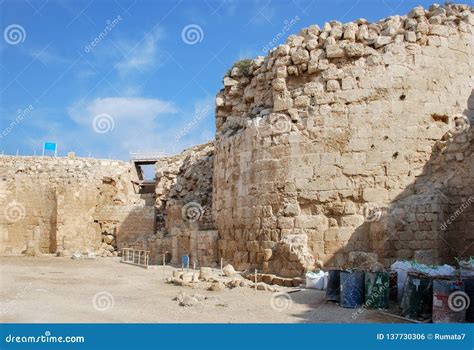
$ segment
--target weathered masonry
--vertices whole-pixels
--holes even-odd
[[[138,232],[152,235],[154,231],[154,211],[153,194],[140,194],[135,190],[132,181],[139,179],[130,164],[124,162],[71,157],[65,158],[31,157],[17,157],[1,156],[0,161],[0,201],[2,210],[0,212],[0,252],[7,255],[25,253],[31,254],[56,253],[67,255],[77,252],[95,252],[101,255],[111,255],[122,246],[128,246],[128,240]]]
[[[345,25],[333,20],[322,27],[312,26],[294,35],[267,56],[236,65],[224,80],[224,88],[217,96],[213,201],[216,224],[219,234],[219,254],[240,269],[255,266],[287,276],[298,275],[319,260],[330,266],[344,265],[350,251],[377,252],[386,264],[398,258],[419,258],[441,261],[474,254],[474,206],[466,205],[451,224],[444,226],[447,220],[474,195],[473,129],[474,101],[473,8],[465,5],[433,6],[428,10],[418,7],[405,16],[393,16],[375,23],[359,20]]]
[[[159,263],[163,257],[177,264],[185,253],[200,265],[213,265],[222,259],[240,269],[254,268],[284,276],[298,276],[317,265],[343,266],[352,251],[375,252],[386,266],[396,259],[417,259],[426,262],[451,262],[454,257],[474,255],[474,128],[474,51],[473,44],[474,8],[464,5],[434,5],[426,10],[418,6],[405,16],[393,16],[371,24],[362,19],[346,24],[334,21],[302,30],[264,57],[237,62],[224,78],[224,87],[216,96],[216,139],[212,142],[186,150],[180,155],[156,159],[156,177],[151,191],[135,191],[132,183],[144,184],[132,165],[120,162],[78,159],[59,159],[0,157],[0,200],[5,209],[0,212],[1,254],[21,253],[36,245],[41,252],[50,252],[131,247],[150,250],[151,263]],[[6,213],[19,202],[24,206],[23,219],[13,220]]]

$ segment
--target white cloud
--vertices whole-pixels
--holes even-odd
[[[171,103],[157,99],[151,99],[136,97],[107,97],[105,98],[98,98],[86,104],[82,104],[82,109],[80,103],[69,109],[71,117],[78,123],[87,123],[91,122],[95,115],[104,113],[112,116],[117,122],[131,120],[139,121],[141,123],[150,123],[154,118],[160,114],[169,113],[176,113],[176,108]]]
[[[98,98],[92,101],[85,103],[77,103],[68,109],[69,114],[73,121],[89,131],[86,135],[93,138],[89,143],[91,144],[102,143],[104,148],[111,149],[127,155],[129,151],[144,150],[155,150],[166,146],[166,143],[157,142],[159,131],[162,127],[168,123],[170,118],[177,113],[176,107],[171,103],[157,99],[153,99],[137,97],[107,97],[105,98]],[[110,116],[109,124],[105,132],[98,132],[99,127],[96,117],[103,115]],[[79,134],[78,129],[72,132]]]
[[[157,44],[163,35],[159,28],[151,32],[146,34],[139,42],[120,42],[120,47],[124,57],[120,62],[116,63],[114,67],[122,74],[123,74],[137,70],[143,71],[153,67],[157,62]]]
[[[27,53],[29,56],[39,61],[43,64],[45,65],[54,64],[68,64],[72,62],[71,60],[67,59],[56,53],[51,49],[50,48],[45,49],[47,48],[41,50],[35,49],[28,50]]]

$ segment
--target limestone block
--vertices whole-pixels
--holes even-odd
[[[331,80],[342,79],[344,76],[344,72],[333,65],[330,66],[330,67],[321,74],[324,80]]]
[[[435,35],[443,37],[447,37],[449,36],[449,32],[448,27],[447,27],[443,25],[432,25],[431,28],[430,33],[431,35]]]
[[[365,188],[363,194],[363,199],[368,202],[381,203],[385,203],[388,199],[388,191],[387,189],[379,188]]]
[[[330,33],[330,37],[332,37],[336,39],[340,39],[342,37],[343,33],[342,27],[340,26],[334,26],[333,28],[332,26]]]
[[[387,175],[406,175],[410,169],[409,170],[409,165],[405,163],[392,163],[387,165]]]
[[[286,90],[286,80],[282,78],[277,78],[272,81],[272,86],[275,91],[282,91]]]
[[[354,234],[355,234],[355,229],[351,227],[341,227],[337,229],[336,240],[336,241],[341,242],[346,242],[352,239]]]
[[[303,95],[296,97],[294,101],[294,107],[299,108],[304,108],[308,106],[310,102],[310,100],[309,96]]]
[[[342,79],[342,90],[349,90],[354,88],[355,86],[355,81],[353,77],[346,77]]]
[[[336,91],[340,90],[340,85],[338,80],[328,80],[327,83],[327,91],[331,92],[332,91]]]
[[[345,53],[343,48],[341,46],[337,45],[327,45],[326,48],[326,54],[327,58],[340,58],[344,57]]]
[[[287,71],[289,76],[290,75],[298,75],[298,70],[296,66],[288,66]]]
[[[273,95],[273,100],[274,106],[273,104],[273,109],[275,112],[287,110],[293,107],[293,101],[292,99],[286,91]]]
[[[225,77],[224,80],[224,86],[227,87],[232,87],[238,85],[238,81],[233,79],[229,77]]]
[[[335,254],[343,251],[345,244],[345,242],[341,241],[333,240],[335,241],[326,241],[325,244],[324,253],[327,254]]]
[[[320,34],[321,31],[319,26],[317,25],[312,25],[307,28],[308,34],[312,35],[316,37]]]
[[[409,42],[413,42],[412,43],[416,42],[416,33],[413,31],[408,31],[406,32],[405,33],[405,40]]]
[[[290,229],[294,228],[294,219],[290,217],[279,217],[277,227],[281,229]]]
[[[297,49],[291,56],[294,65],[295,64],[296,65],[308,62],[309,60],[309,52],[305,49],[299,48],[301,49]]]
[[[287,71],[287,67],[285,66],[281,66],[276,68],[276,77],[279,78],[286,78],[288,75]],[[286,86],[286,83],[285,84]]]
[[[276,50],[276,55],[279,56],[285,56],[289,55],[290,50],[290,46],[288,45],[282,44],[284,45],[279,45]]]
[[[408,13],[407,17],[410,18],[416,18],[420,17],[425,16],[425,11],[423,7],[421,6],[419,6],[414,8]]]
[[[392,41],[393,43],[393,38],[390,36],[380,36],[376,39],[375,44],[375,48],[379,48],[386,45],[391,43]]]
[[[318,48],[319,44],[318,40],[316,39],[312,39],[310,40],[309,40],[306,46],[307,49],[311,51],[312,50],[314,50]]]
[[[343,39],[353,41],[355,41],[356,36],[358,29],[358,25],[355,23],[350,23],[346,25],[344,29]]]
[[[290,217],[297,216],[300,214],[300,208],[298,203],[286,203],[284,207],[283,214]]]
[[[308,62],[308,66],[307,68],[308,74],[312,74],[318,72],[319,70],[318,60],[314,59],[312,59]]]
[[[322,215],[306,216],[300,216],[302,215],[295,217],[295,227],[298,228],[324,228],[328,227],[328,220],[326,216]]]
[[[362,215],[346,215],[348,216],[343,216],[341,219],[341,225],[343,226],[354,227],[358,227],[364,223],[365,219],[366,218]]]
[[[365,55],[366,53],[366,49],[363,43],[350,43],[345,46],[345,51],[348,57],[361,57]]]

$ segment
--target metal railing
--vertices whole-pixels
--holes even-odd
[[[164,152],[130,152],[130,159],[133,160],[146,160],[162,158],[162,157],[166,156],[166,153]]]
[[[148,268],[149,262],[149,251],[130,248],[122,248],[122,251],[121,262],[138,266],[146,268]]]

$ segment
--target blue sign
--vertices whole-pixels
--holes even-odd
[[[185,267],[189,267],[189,255],[183,255],[182,258],[182,266]]]
[[[54,152],[54,156],[57,156],[57,144],[52,142],[44,142],[43,147],[43,153],[42,151],[43,156],[45,155],[45,151],[50,151]]]
[[[55,151],[56,151],[57,145],[56,143],[46,142],[44,144],[44,150]]]

